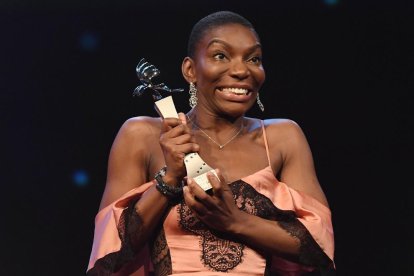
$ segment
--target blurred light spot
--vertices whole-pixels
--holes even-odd
[[[337,5],[339,2],[339,0],[323,0],[326,5],[332,5],[330,6]]]
[[[73,173],[73,182],[76,186],[80,187],[84,187],[88,185],[89,181],[89,176],[87,172],[83,170],[78,170]]]
[[[79,38],[79,44],[82,49],[86,51],[93,51],[97,49],[99,45],[99,39],[96,33],[86,32],[82,34],[81,34]]]

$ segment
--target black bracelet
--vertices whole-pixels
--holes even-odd
[[[156,189],[162,194],[168,198],[170,205],[174,205],[178,204],[181,200],[183,196],[183,190],[182,185],[178,187],[171,186],[164,182],[163,178],[161,177],[165,176],[167,167],[165,166],[155,175],[156,185]]]

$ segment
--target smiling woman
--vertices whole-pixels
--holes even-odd
[[[243,116],[246,112],[253,105],[265,78],[265,73],[261,61],[262,52],[260,42],[258,37],[252,28],[236,23],[228,23],[228,24],[211,28],[208,32],[204,31],[204,36],[198,41],[196,49],[192,52],[193,57],[185,57],[183,64],[183,74],[187,81],[191,83],[196,83],[199,94],[200,108],[209,113],[216,113],[222,110],[226,110],[232,118],[237,118]]]
[[[190,87],[190,102],[193,108],[186,114],[179,114],[179,119],[140,117],[128,119],[121,128],[112,146],[109,161],[107,181],[99,212],[96,217],[95,235],[87,275],[320,275],[334,272],[334,243],[330,209],[315,172],[312,155],[305,136],[297,123],[287,119],[273,119],[263,120],[245,117],[245,113],[256,103],[263,107],[257,95],[265,79],[260,40],[251,23],[238,14],[226,11],[211,14],[202,19],[194,26],[189,40],[188,53],[182,64],[182,72]],[[191,152],[197,152],[208,164],[216,169],[217,177],[210,173],[208,177],[213,188],[208,194],[191,178],[187,176],[184,157]]]

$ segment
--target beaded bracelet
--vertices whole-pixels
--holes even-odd
[[[181,200],[183,196],[183,189],[182,185],[178,187],[171,186],[164,182],[163,178],[161,177],[165,176],[167,168],[165,165],[155,176],[156,184],[156,189],[162,194],[168,198],[170,205],[174,205],[178,204]]]

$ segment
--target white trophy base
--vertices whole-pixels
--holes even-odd
[[[187,175],[195,180],[196,183],[205,191],[212,189],[212,187],[207,177],[207,172],[212,172],[217,177],[215,170],[208,165],[201,158],[197,153],[188,153],[184,159],[184,163],[186,167]],[[178,114],[176,110],[171,96],[162,99],[155,102],[156,109],[159,114],[162,118],[178,118]]]

